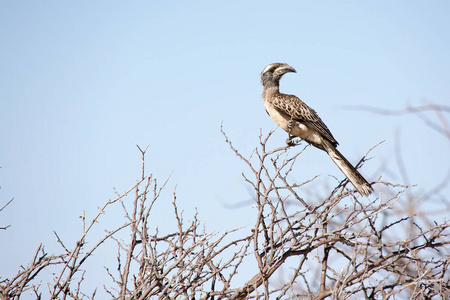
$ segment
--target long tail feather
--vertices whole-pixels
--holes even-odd
[[[347,178],[361,195],[366,196],[370,195],[373,191],[373,189],[363,176],[359,173],[345,157],[337,150],[335,146],[328,142],[329,141],[324,140],[323,143],[324,149],[328,154],[333,161]]]

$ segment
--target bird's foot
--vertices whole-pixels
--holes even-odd
[[[286,141],[287,146],[291,147],[297,145],[291,140],[293,139],[288,138]]]
[[[298,144],[298,141],[292,139],[296,136],[291,135],[291,131],[295,126],[296,125],[295,121],[291,118],[288,122],[287,124],[288,132],[288,139],[286,140],[286,144],[289,146],[294,146]]]
[[[299,140],[294,140],[294,136],[289,136],[287,140],[286,138],[286,142],[287,146],[291,147],[296,146],[300,144],[300,140],[298,139]]]

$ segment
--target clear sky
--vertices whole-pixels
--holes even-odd
[[[0,276],[9,276],[30,260],[36,247],[42,242],[50,249],[58,250],[52,230],[74,243],[81,233],[80,215],[84,209],[88,217],[95,215],[98,207],[114,195],[113,186],[121,193],[130,187],[140,175],[140,155],[135,145],[143,147],[150,143],[146,168],[163,181],[172,172],[171,180],[161,202],[161,210],[168,208],[176,185],[179,204],[189,217],[196,208],[209,229],[220,231],[253,224],[251,206],[230,210],[226,204],[251,200],[252,193],[239,174],[246,168],[228,148],[220,131],[221,123],[235,146],[248,156],[257,145],[260,129],[267,132],[276,126],[264,110],[261,98],[260,72],[271,62],[286,62],[298,70],[282,78],[281,90],[298,96],[317,111],[340,144],[340,150],[353,162],[379,141],[386,140],[373,154],[363,173],[373,180],[384,174],[375,173],[382,164],[395,174],[399,171],[394,158],[396,133],[400,134],[401,144],[410,182],[390,176],[399,183],[416,183],[419,190],[433,184],[447,173],[449,165],[447,140],[424,125],[418,118],[410,116],[385,117],[362,111],[348,109],[348,106],[365,105],[394,110],[430,102],[448,105],[450,101],[450,1],[205,1],[0,1],[0,207],[14,196],[14,202],[0,214],[0,226],[12,225],[8,230],[0,232]],[[338,169],[324,153],[310,147],[301,158],[299,180],[323,173],[318,182],[325,182],[330,174],[343,178]],[[104,217],[105,227],[113,227],[122,216],[120,212]],[[154,217],[154,226],[162,226],[171,218],[163,213]],[[286,135],[279,128],[271,142],[285,144]]]

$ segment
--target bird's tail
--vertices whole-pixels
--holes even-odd
[[[370,195],[373,191],[373,189],[369,183],[366,180],[352,165],[336,148],[336,147],[327,141],[323,140],[324,149],[328,154],[333,161],[361,195],[366,196]]]

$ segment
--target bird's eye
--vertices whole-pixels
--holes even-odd
[[[274,72],[280,65],[279,63],[276,63],[266,66],[266,68],[260,73],[263,74],[267,72]]]

